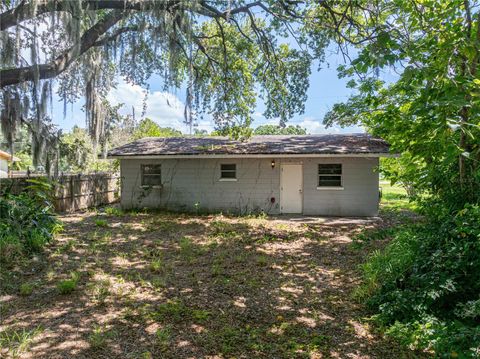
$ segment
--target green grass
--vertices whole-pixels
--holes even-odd
[[[406,210],[414,211],[417,210],[417,206],[415,202],[411,202],[408,197],[406,190],[402,187],[398,185],[392,185],[387,181],[380,181],[380,187],[382,194],[381,203],[381,210],[393,211]]]
[[[95,325],[88,338],[88,340],[92,348],[98,349],[103,348],[106,346],[108,339],[110,339],[115,336],[115,332],[111,330],[108,329],[105,325],[101,326],[99,325]]]
[[[112,207],[110,206],[105,208],[105,214],[109,215],[110,216],[119,216],[123,215],[123,211],[120,208],[116,207]]]
[[[34,288],[34,284],[32,283],[23,283],[20,287],[20,295],[23,296],[28,296],[32,294]]]
[[[161,272],[163,268],[163,264],[161,260],[157,258],[158,259],[154,259],[149,265],[150,270],[155,273],[157,273]]]
[[[25,329],[11,330],[7,329],[0,331],[0,354],[4,352],[4,349],[8,353],[14,358],[27,351],[32,342],[36,336],[40,334],[44,330],[39,326],[34,329],[30,330]]]
[[[103,219],[95,219],[95,221],[94,222],[97,227],[108,227],[108,223],[107,220]]]
[[[74,272],[72,272],[70,276],[70,279],[62,280],[57,283],[57,289],[60,294],[64,295],[72,293],[76,288],[78,283],[79,278],[79,274]]]
[[[166,349],[170,343],[170,342],[172,338],[172,330],[170,326],[167,326],[163,328],[159,328],[156,332],[156,341],[159,346],[163,349]]]

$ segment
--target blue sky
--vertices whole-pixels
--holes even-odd
[[[322,64],[322,69],[318,72],[318,63],[313,63],[307,102],[305,106],[305,114],[297,115],[289,121],[289,124],[305,127],[309,133],[340,133],[363,132],[362,128],[357,126],[344,128],[334,127],[326,129],[322,124],[322,119],[326,112],[337,102],[345,101],[353,91],[346,86],[347,79],[338,79],[336,69],[338,65],[343,63],[342,57],[329,48],[327,52],[326,63]],[[149,82],[150,88],[147,99],[147,107],[145,116],[150,118],[162,126],[174,127],[185,133],[189,133],[188,127],[183,123],[184,99],[184,91],[180,90],[175,93],[165,93],[162,88],[162,80],[158,77],[152,77]],[[116,89],[112,90],[108,97],[109,101],[113,103],[124,103],[125,105],[121,111],[125,114],[132,113],[133,106],[138,120],[141,114],[146,91],[138,86],[128,84],[119,78],[119,83]],[[53,114],[54,122],[65,131],[69,131],[74,125],[85,127],[85,115],[82,109],[83,101],[68,106],[65,118],[63,112],[63,103],[54,99]],[[253,127],[265,124],[277,123],[276,121],[268,120],[261,115],[263,105],[259,103],[253,115],[254,119]],[[210,120],[206,119],[198,122],[198,129],[213,130],[213,124]]]

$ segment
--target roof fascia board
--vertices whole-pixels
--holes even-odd
[[[360,153],[350,154],[347,153],[343,154],[211,154],[189,155],[115,155],[106,157],[109,159],[217,159],[240,158],[321,158],[344,157],[370,157],[374,158],[383,157],[399,157],[399,154],[391,153]]]

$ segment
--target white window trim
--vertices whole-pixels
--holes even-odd
[[[315,189],[320,190],[344,190],[344,187],[343,186],[339,187],[329,187],[323,186],[325,187],[318,187]]]
[[[237,182],[237,178],[220,178],[219,181],[222,182]]]

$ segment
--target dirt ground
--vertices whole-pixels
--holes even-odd
[[[359,282],[359,266],[378,243],[360,247],[352,245],[352,238],[361,231],[390,225],[387,219],[324,218],[306,217],[226,217],[221,215],[197,216],[166,213],[123,213],[112,211],[107,213],[89,212],[63,216],[65,231],[44,253],[12,269],[2,271],[0,299],[0,357],[43,358],[360,358],[406,358],[415,356],[373,331],[365,308],[353,299],[352,293]]]

